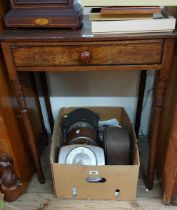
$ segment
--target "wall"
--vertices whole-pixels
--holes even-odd
[[[48,83],[49,87],[51,104],[55,120],[56,119],[59,108],[63,107],[74,106],[123,106],[127,111],[130,117],[132,122],[134,123],[137,100],[137,96],[139,80],[139,71],[124,71],[119,72],[113,71],[108,71],[104,72],[77,72],[73,73],[69,72],[61,73],[48,73]],[[145,94],[145,104],[143,108],[142,120],[141,125],[142,134],[147,134],[148,132],[149,114],[151,106],[151,95],[152,91],[147,90],[152,89],[153,83],[153,71],[148,71],[147,84]],[[45,108],[43,102],[43,98],[40,98],[43,108],[43,112],[46,120],[46,115]],[[49,132],[49,127],[47,124],[47,128]]]

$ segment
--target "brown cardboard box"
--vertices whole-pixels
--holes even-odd
[[[62,143],[61,126],[61,117],[70,112],[75,108],[62,108],[59,113],[58,119],[55,124],[52,140],[50,162],[51,160],[51,164],[53,179],[53,183],[55,191],[57,198],[75,198],[80,199],[121,200],[135,200],[139,168],[139,157],[136,137],[135,136],[134,130],[130,122],[128,115],[122,107],[90,107],[88,108],[99,114],[101,119],[105,120],[113,118],[117,118],[121,124],[126,126],[130,129],[130,133],[132,142],[132,159],[133,165],[117,165],[95,166],[97,167],[89,166],[69,165],[57,163],[58,153],[60,147]],[[102,183],[90,183],[86,182],[86,178],[93,175],[94,173],[106,179],[106,182]]]

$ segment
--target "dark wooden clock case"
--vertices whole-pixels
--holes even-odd
[[[47,0],[41,1],[43,0],[10,0],[11,8],[11,10],[6,14],[5,19],[5,23],[7,27],[15,27],[34,28],[32,27],[39,28],[77,28],[81,27],[82,15],[82,9],[80,5],[76,3],[75,5],[72,0],[50,0],[52,1]]]

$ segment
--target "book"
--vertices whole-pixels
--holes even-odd
[[[109,6],[177,6],[177,0],[81,0],[81,5],[84,6],[92,6],[96,7]]]
[[[119,6],[115,7],[103,7],[101,10],[101,14],[104,15],[112,15],[110,14],[116,15],[125,14],[123,15],[134,14],[153,14],[157,13],[157,14],[161,12],[161,8],[158,6],[137,6],[139,7],[131,6],[124,6],[120,7]]]
[[[123,20],[144,19],[148,19],[153,18],[153,14],[120,14],[112,15],[114,14],[108,15],[102,15],[101,12],[101,8],[92,8],[89,14],[89,20],[93,21],[94,20]]]
[[[158,31],[162,32],[163,31],[173,31],[175,28],[176,23],[176,19],[175,18],[171,16],[167,16],[160,14],[155,14],[155,16],[153,19],[149,19],[141,20],[142,19],[136,20],[128,20],[116,21],[118,20],[112,21],[92,21],[91,23],[92,33],[136,33],[145,32],[150,31],[148,32]]]

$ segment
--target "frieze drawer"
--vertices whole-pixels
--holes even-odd
[[[92,42],[74,43],[76,44],[68,43],[59,44],[57,43],[42,43],[37,45],[23,44],[12,45],[11,47],[12,53],[14,58],[15,66],[20,67],[24,67],[61,66],[78,66],[91,65],[95,66],[110,65],[120,65],[127,64],[125,65],[144,64],[159,64],[161,63],[163,47],[163,40],[139,40],[135,41],[130,41],[108,42]]]

